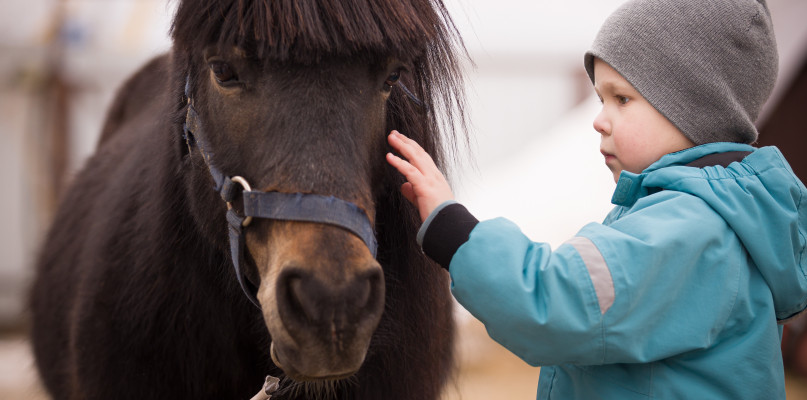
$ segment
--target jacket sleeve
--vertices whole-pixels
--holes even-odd
[[[510,220],[498,219],[481,222],[473,228],[467,241],[459,247],[450,262],[453,294],[462,305],[483,322],[492,338],[532,365],[580,364],[591,365],[627,362],[650,362],[693,350],[709,347],[726,322],[736,298],[741,267],[748,269],[744,250],[723,219],[697,197],[676,192],[664,191],[640,200],[624,215],[609,225],[591,223],[574,237],[553,251],[547,244],[532,242]]]
[[[459,247],[468,240],[470,233],[479,222],[464,206],[452,200],[443,203],[434,210],[423,223],[417,235],[417,241],[424,253],[434,260],[445,269],[448,270],[451,260]]]

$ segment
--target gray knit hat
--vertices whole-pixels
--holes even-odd
[[[611,66],[636,88],[640,94],[696,144],[725,141],[730,142],[753,143],[759,136],[754,124],[762,106],[771,94],[778,70],[778,57],[770,13],[764,0],[632,0],[623,4],[605,21],[584,61],[590,79],[594,82],[594,57],[599,58]]]

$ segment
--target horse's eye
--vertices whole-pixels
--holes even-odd
[[[231,67],[226,62],[220,61],[214,61],[209,63],[209,67],[218,83],[223,84],[232,83],[237,80],[237,76]]]
[[[385,81],[385,85],[389,88],[393,87],[398,82],[400,78],[401,72],[400,70],[395,70],[387,77]]]

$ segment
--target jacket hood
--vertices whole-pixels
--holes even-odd
[[[705,201],[726,220],[743,244],[772,291],[777,318],[783,320],[793,317],[807,307],[807,190],[802,182],[797,178],[779,150],[774,147],[755,148],[748,145],[732,143],[711,143],[666,155],[639,175],[623,173],[615,193],[617,198],[622,177],[637,181],[633,191],[651,192],[660,189],[690,193]],[[734,162],[726,167],[712,166],[701,168],[688,167],[684,165],[706,155],[730,151],[752,151],[740,162]]]

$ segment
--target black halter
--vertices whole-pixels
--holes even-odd
[[[188,100],[188,106],[184,130],[184,136],[190,151],[197,147],[207,165],[215,184],[214,188],[228,205],[226,217],[228,223],[230,250],[237,280],[248,299],[259,308],[262,308],[256,297],[257,286],[246,277],[242,271],[244,242],[243,229],[248,226],[253,217],[281,220],[313,222],[334,225],[347,230],[362,239],[375,258],[377,254],[377,244],[373,226],[363,209],[350,202],[330,196],[323,196],[314,194],[253,191],[247,181],[239,176],[230,177],[224,174],[212,163],[210,147],[190,96],[190,77],[186,79],[185,95]],[[231,205],[237,196],[237,186],[242,188],[244,209],[242,217]]]

